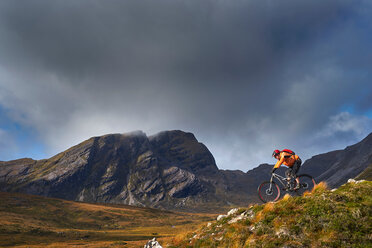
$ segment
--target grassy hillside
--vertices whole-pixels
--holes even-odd
[[[328,190],[322,182],[311,193],[307,193],[302,197],[291,197],[287,195],[280,201],[276,203],[269,203],[262,205],[254,205],[246,209],[237,209],[237,212],[219,220],[206,225],[194,232],[180,234],[174,238],[169,247],[274,247],[372,247],[372,182],[367,181],[359,183],[348,183],[333,191]]]
[[[21,247],[64,247],[72,245],[79,245],[79,247],[143,247],[147,240],[157,237],[163,242],[177,234],[186,230],[196,229],[201,223],[212,219],[217,215],[209,214],[198,214],[182,213],[146,208],[119,205],[99,204],[90,204],[43,197],[20,194],[0,192],[0,247],[12,246]]]

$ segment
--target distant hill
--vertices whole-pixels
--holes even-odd
[[[226,215],[217,217],[217,221],[211,222],[194,230],[180,234],[174,238],[172,242],[163,245],[166,247],[173,248],[200,247],[342,247],[371,247],[372,241],[371,237],[372,223],[371,219],[372,203],[372,181],[348,183],[333,191],[327,190],[324,183],[317,186],[312,193],[308,193],[301,197],[291,197],[287,195],[277,203],[267,203],[263,205],[253,205],[247,208],[233,209]]]
[[[141,131],[123,134],[112,134],[91,138],[49,159],[35,160],[27,158],[5,162],[0,162],[0,191],[16,192],[60,198],[69,200],[91,202],[112,203],[191,211],[220,211],[230,206],[242,206],[252,202],[257,202],[256,190],[260,182],[269,179],[271,169],[273,165],[263,164],[245,173],[238,170],[219,170],[212,155],[206,146],[199,142],[193,134],[177,130],[163,132],[149,137]],[[315,156],[304,163],[300,173],[306,172],[315,176],[317,181],[325,181],[332,187],[337,187],[343,183],[349,178],[354,178],[365,170],[372,162],[372,133],[362,141],[345,149]]]
[[[337,187],[347,182],[348,178],[355,178],[365,170],[372,164],[372,133],[356,144],[347,147],[343,150],[339,150],[326,153],[315,156],[305,162],[301,171],[301,173],[309,173],[315,177],[317,182],[324,181],[332,188]]]

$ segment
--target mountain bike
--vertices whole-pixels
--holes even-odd
[[[312,190],[316,184],[314,178],[311,176],[306,174],[298,175],[299,181],[300,183],[298,188],[296,188],[297,182],[293,176],[287,178],[275,173],[272,173],[270,181],[265,181],[260,184],[258,188],[258,195],[260,200],[264,202],[274,202],[279,199],[281,195],[281,191],[284,191],[292,195],[302,195],[304,192]],[[279,183],[274,182],[275,178]]]

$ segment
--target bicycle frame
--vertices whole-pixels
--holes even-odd
[[[278,175],[280,174],[272,173],[271,180],[270,178],[270,182],[271,184],[274,178],[275,178],[281,183],[283,187],[286,187],[285,183],[282,182],[285,181],[286,183],[287,179],[288,178]],[[271,185],[270,188],[271,190]]]

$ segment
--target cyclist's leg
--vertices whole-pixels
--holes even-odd
[[[296,188],[298,188],[300,183],[299,181],[299,177],[298,179],[297,174],[301,166],[302,162],[302,161],[299,157],[298,161],[297,159],[293,167],[293,176],[296,180]]]
[[[291,178],[292,176],[292,168],[290,167],[285,171],[285,175],[288,182]]]

